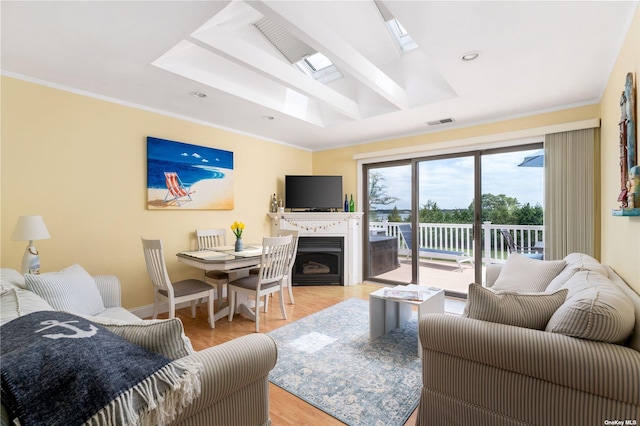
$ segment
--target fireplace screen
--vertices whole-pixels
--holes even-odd
[[[298,251],[295,263],[293,269],[293,278],[292,280],[294,285],[344,285],[343,268],[343,259],[344,251],[343,246],[344,238],[340,237],[299,237]]]

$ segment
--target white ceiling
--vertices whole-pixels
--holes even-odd
[[[638,2],[588,1],[550,2],[524,1],[383,1],[416,41],[419,48],[403,55],[396,46],[372,0],[344,1],[68,1],[1,1],[1,73],[117,101],[312,150],[325,149],[491,121],[598,102],[636,8]],[[331,59],[345,77],[326,84],[318,83],[292,66],[252,25],[265,16],[297,38]],[[459,58],[468,51],[480,51],[479,59],[465,63]],[[425,123],[452,117],[455,123],[429,126]],[[208,94],[204,99],[190,95],[194,91]]]

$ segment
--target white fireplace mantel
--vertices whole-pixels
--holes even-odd
[[[358,284],[362,282],[362,212],[282,212],[280,213],[268,213],[272,224],[271,231],[272,235],[277,235],[279,230],[299,230],[299,236],[338,236],[344,238],[344,285],[349,286]]]

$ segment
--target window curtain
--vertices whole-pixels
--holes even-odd
[[[544,215],[545,231],[545,259],[563,259],[568,253],[581,252],[597,258],[596,236],[599,228],[598,220],[596,184],[599,180],[599,158],[596,154],[598,138],[597,129],[592,128],[546,135],[544,143],[545,149],[545,211]]]

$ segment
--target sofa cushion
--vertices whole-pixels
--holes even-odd
[[[59,272],[46,273],[37,275],[25,274],[25,279],[28,289],[39,295],[49,303],[55,310],[68,312],[83,315],[96,315],[105,310],[103,302],[94,279],[79,265],[75,264]]]
[[[562,305],[569,290],[564,289],[551,293],[523,293],[508,291],[496,291],[485,288],[478,284],[469,284],[468,299],[463,316],[480,320],[540,330],[544,330],[549,320],[557,309]]]
[[[0,271],[0,285],[3,290],[7,290],[13,288],[26,289],[26,285],[24,277],[21,273],[13,269],[7,268],[2,268]]]
[[[548,291],[553,291],[560,288],[578,271],[591,271],[599,273],[607,277],[607,272],[606,267],[589,255],[582,253],[571,253],[564,258],[566,265],[564,269],[553,279],[547,288]]]
[[[177,318],[169,319],[147,320],[132,324],[102,317],[88,318],[93,322],[97,323],[130,342],[138,345],[150,351],[157,353],[174,360],[181,358],[194,353],[190,340],[185,334],[182,322]]]
[[[633,304],[607,277],[592,271],[578,271],[561,287],[569,292],[566,302],[553,314],[545,330],[552,332],[585,339],[613,343],[622,343],[627,339],[633,330],[635,322],[635,316]]]
[[[564,260],[547,261],[543,260],[532,259],[517,253],[511,253],[501,270],[501,271],[492,288],[495,290],[503,290],[525,292],[543,292],[554,278],[562,271],[566,264]]]
[[[139,323],[143,321],[142,319],[130,311],[123,307],[119,306],[115,306],[113,307],[109,307],[107,308],[96,316],[89,316],[89,318],[103,318],[114,321],[128,324]]]
[[[0,326],[12,320],[30,313],[40,311],[50,311],[55,310],[46,301],[37,295],[29,291],[20,289],[13,288],[5,291],[0,294]]]

